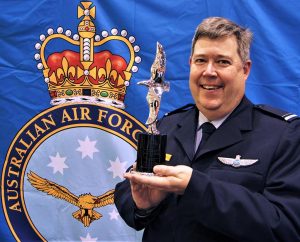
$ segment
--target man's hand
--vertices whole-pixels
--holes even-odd
[[[135,202],[138,208],[143,209],[147,209],[156,206],[166,197],[169,192],[173,192],[177,194],[183,194],[188,184],[192,174],[192,168],[183,165],[175,166],[158,165],[153,168],[155,176],[149,176],[143,175],[136,173],[125,173],[124,177],[130,180],[131,184],[132,195]]]

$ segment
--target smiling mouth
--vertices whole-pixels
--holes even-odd
[[[212,85],[200,85],[203,89],[208,90],[215,90],[220,89],[224,87],[223,85],[218,86]]]

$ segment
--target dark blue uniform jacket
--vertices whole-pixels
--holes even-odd
[[[245,97],[240,104],[211,136],[203,148],[195,156],[194,151],[195,132],[197,123],[198,111],[196,107],[164,117],[160,122],[159,127],[160,132],[168,135],[167,153],[172,155],[169,165],[187,165],[193,168],[192,177],[183,195],[170,194],[152,213],[142,219],[135,216],[135,206],[131,195],[130,186],[128,181],[117,184],[115,194],[115,202],[120,214],[128,225],[136,229],[141,229],[145,227],[143,242],[199,242],[248,241],[263,242],[280,241],[289,242],[300,241],[300,119],[286,121],[275,112],[265,110],[254,105]],[[258,160],[251,165],[234,167],[233,165],[221,163],[219,157],[235,159],[238,155],[241,159]]]

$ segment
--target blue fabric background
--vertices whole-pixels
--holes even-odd
[[[147,89],[135,84],[150,77],[150,69],[155,53],[156,41],[160,42],[164,47],[167,57],[167,72],[165,77],[171,84],[171,91],[163,94],[160,116],[164,113],[186,104],[192,102],[188,87],[189,67],[188,63],[192,36],[197,25],[205,18],[211,16],[223,16],[251,29],[255,35],[251,51],[251,58],[253,62],[251,73],[247,83],[247,96],[255,103],[265,103],[300,115],[300,27],[300,0],[294,0],[281,1],[277,0],[180,0],[172,1],[152,0],[148,1],[132,0],[93,0],[96,7],[96,18],[95,22],[98,32],[114,28],[127,30],[129,34],[134,35],[141,49],[138,55],[142,58],[142,62],[138,65],[139,71],[133,75],[126,97],[126,111],[144,123],[148,114],[148,108],[145,98]],[[50,100],[42,72],[35,67],[37,63],[34,58],[36,51],[34,47],[35,43],[39,42],[39,36],[46,33],[49,27],[56,28],[60,26],[77,32],[77,6],[80,1],[46,0],[33,0],[29,1],[13,0],[8,1],[0,0],[0,166],[2,167],[8,147],[16,134],[26,122],[41,111],[50,107]],[[7,226],[2,212],[0,212],[0,241],[14,241],[12,236]]]

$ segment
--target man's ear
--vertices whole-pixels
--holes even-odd
[[[192,60],[192,56],[190,56],[189,59],[189,65],[191,65]]]
[[[243,67],[244,73],[244,74],[248,76],[250,73],[250,71],[252,64],[251,60],[247,60],[244,65]]]

